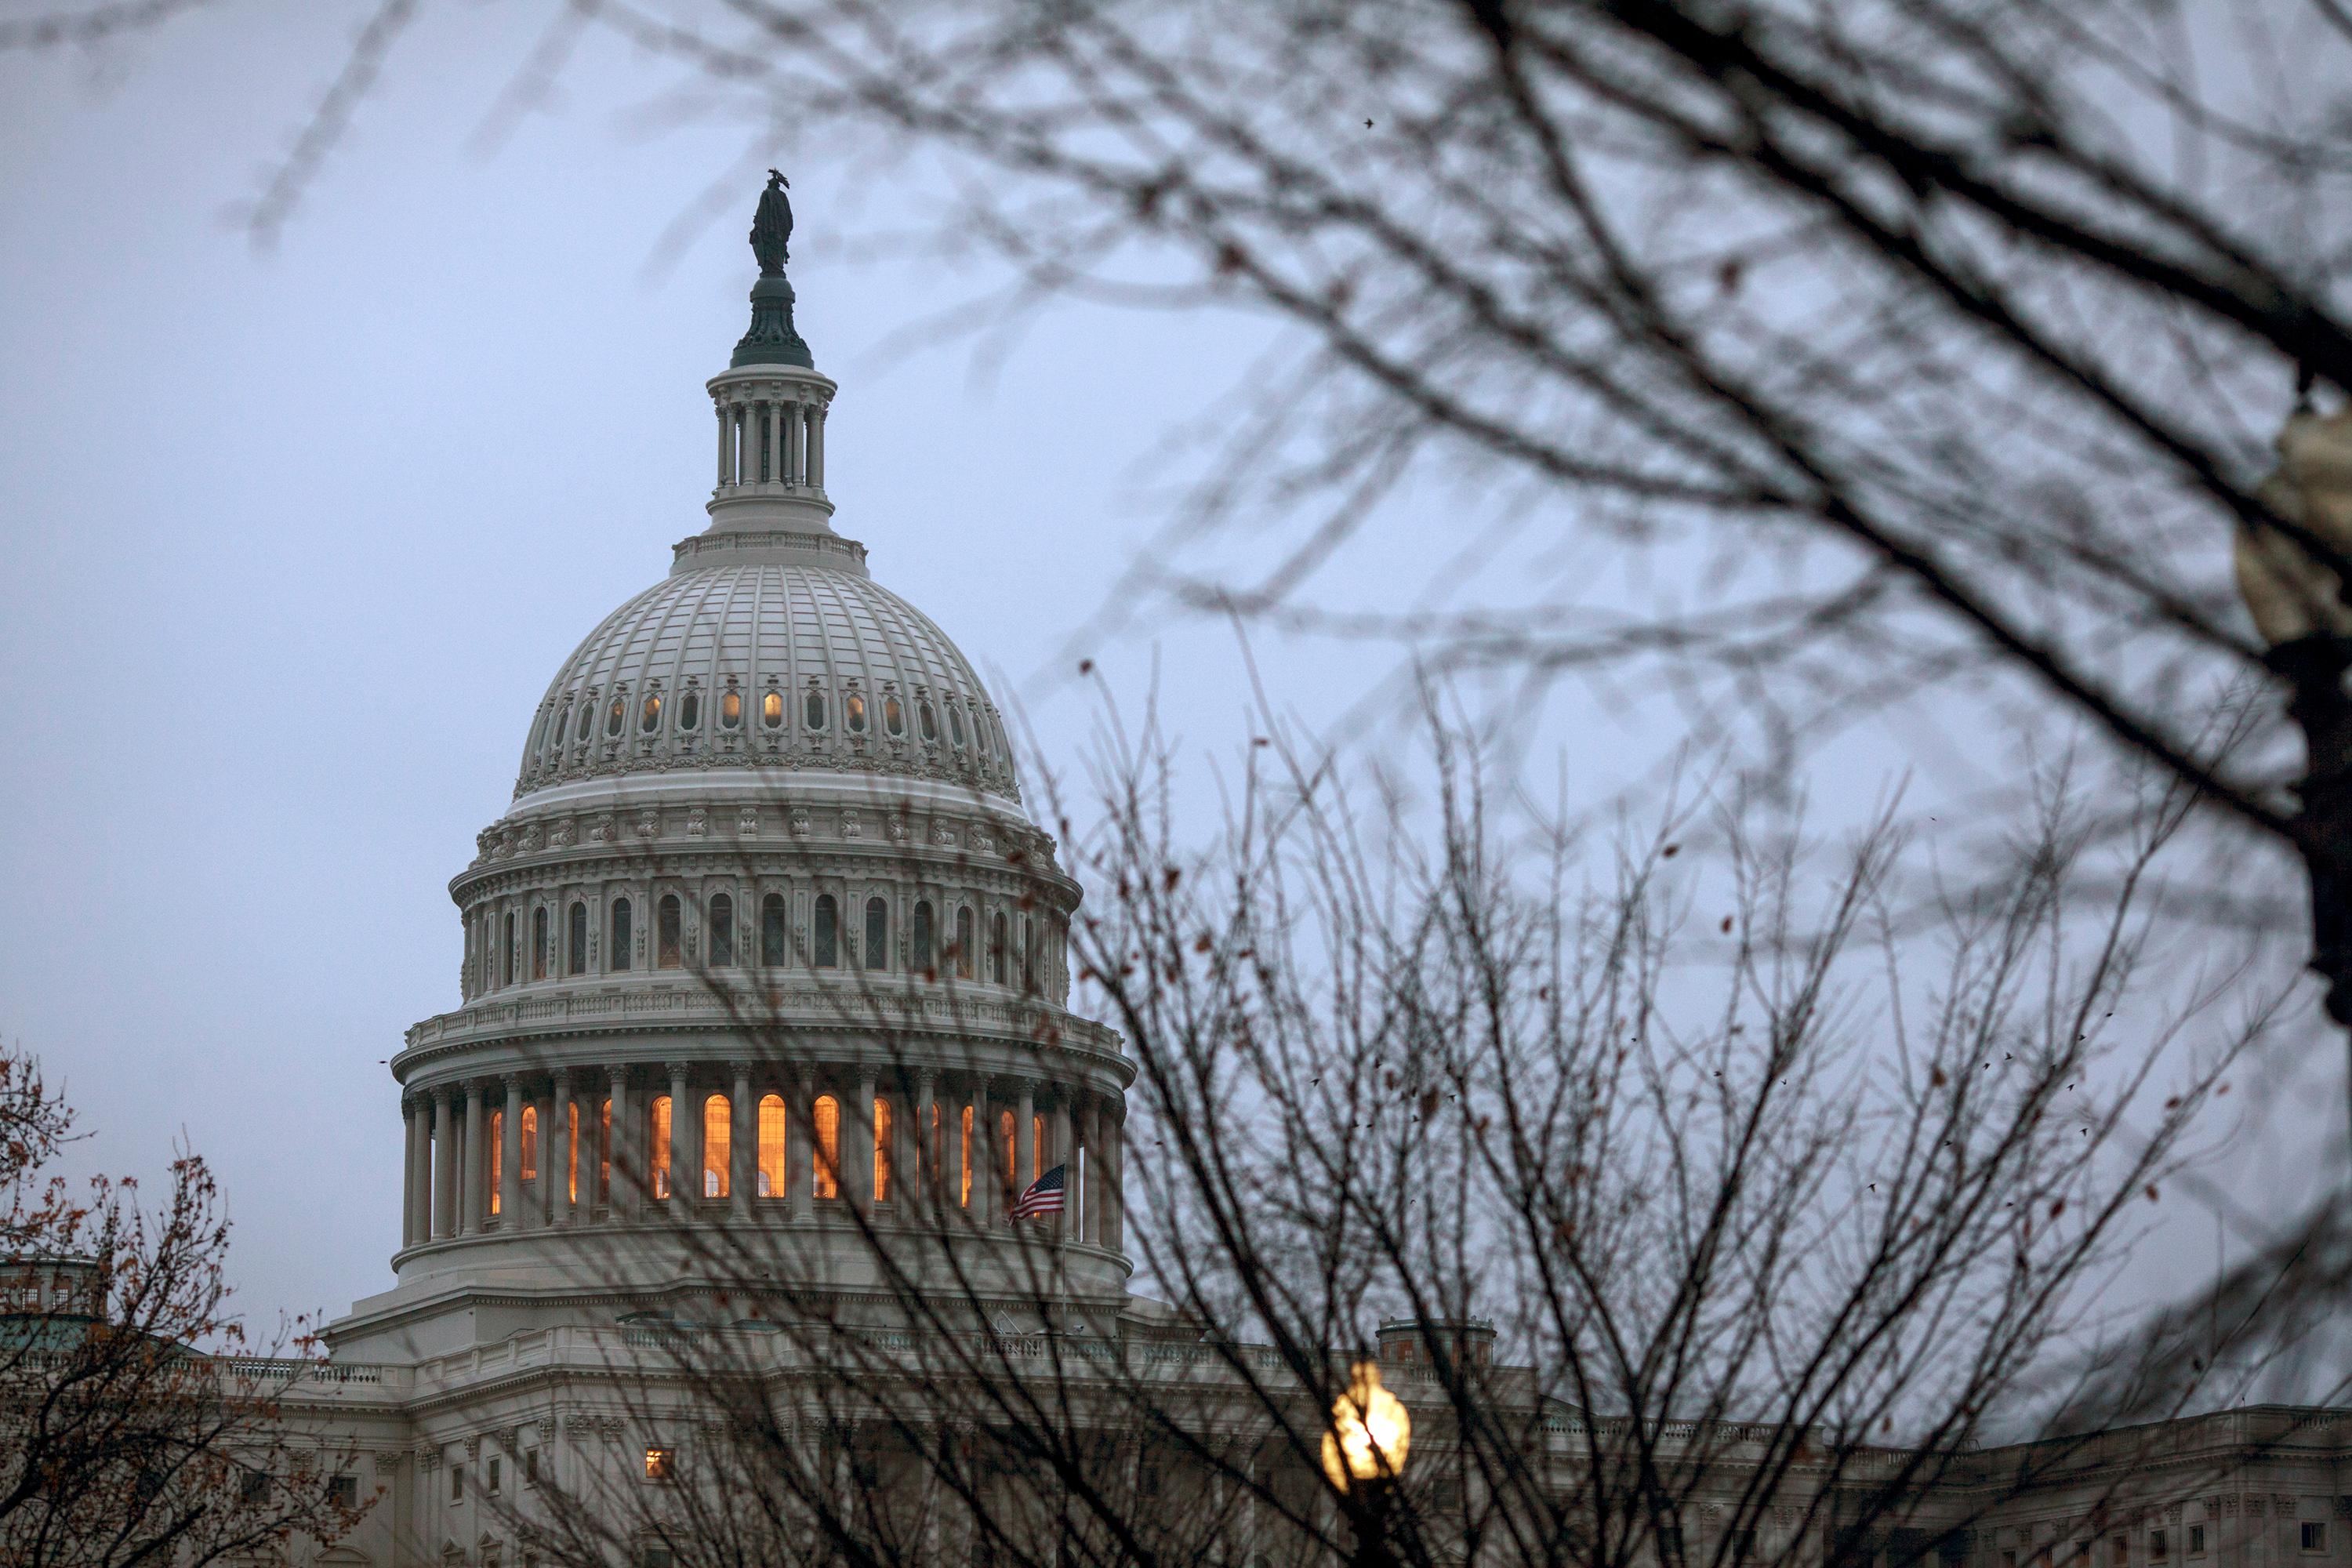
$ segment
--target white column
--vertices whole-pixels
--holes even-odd
[[[857,1204],[859,1212],[870,1217],[874,1212],[876,1142],[874,1110],[876,1074],[871,1065],[862,1065],[856,1076],[856,1099],[843,1121],[844,1162],[849,1180],[848,1195]]]
[[[688,1106],[689,1089],[687,1065],[677,1062],[669,1067],[671,1113],[669,1160],[669,1211],[674,1218],[683,1220],[690,1215],[693,1200],[700,1195],[702,1176],[700,1149],[700,1108]]]
[[[783,437],[784,420],[782,403],[772,401],[765,405],[763,422],[767,436],[770,483],[783,483],[786,468]]]
[[[1035,1148],[1033,1130],[1034,1116],[1034,1083],[1024,1079],[1020,1084],[1017,1116],[1013,1131],[1015,1153],[1013,1185],[1016,1195],[1026,1189],[1038,1173],[1034,1167]]]
[[[461,1232],[468,1236],[480,1232],[488,1207],[484,1195],[485,1148],[488,1118],[484,1085],[478,1079],[467,1085],[467,1115],[463,1137],[465,1148],[464,1178],[459,1202]]]
[[[716,485],[725,489],[730,482],[730,415],[723,400],[716,407],[718,437]]]
[[[451,1091],[445,1087],[433,1092],[435,1125],[432,1213],[428,1222],[429,1233],[436,1237],[447,1237],[456,1230],[457,1173],[454,1105]]]
[[[731,1210],[737,1218],[748,1220],[751,1215],[756,1178],[757,1111],[749,1064],[739,1062],[735,1068],[730,1101],[730,1184]]]
[[[641,1117],[632,1110],[627,1068],[616,1065],[610,1068],[612,1121],[611,1184],[606,1198],[610,1215],[616,1220],[635,1220],[639,1215],[646,1177],[642,1150]]]
[[[933,1132],[933,1121],[936,1111],[936,1072],[926,1067],[918,1071],[914,1145],[916,1152],[911,1173],[915,1178],[908,1193],[911,1210],[928,1217],[935,1208],[940,1192],[937,1143]]]
[[[416,1145],[417,1110],[414,1100],[404,1098],[402,1104],[404,1144],[403,1198],[401,1245],[404,1249],[415,1241],[417,1150]]]
[[[574,1221],[575,1145],[572,1126],[574,1110],[570,1073],[558,1070],[553,1079],[551,1127],[541,1129],[541,1178],[549,1195],[546,1211],[554,1226],[568,1226]]]
[[[982,1228],[992,1228],[1001,1220],[998,1173],[1002,1163],[995,1111],[988,1079],[976,1079],[971,1094],[974,1115],[973,1159],[979,1168],[972,1173],[971,1215],[974,1225]]]
[[[804,1069],[797,1080],[797,1102],[787,1116],[787,1153],[786,1173],[790,1211],[794,1218],[807,1218],[811,1212],[815,1153],[815,1132],[814,1108],[816,1093],[814,1073]]]
[[[520,1077],[509,1074],[504,1079],[505,1103],[499,1150],[499,1205],[502,1227],[510,1231],[525,1228],[525,1205],[520,1180],[520,1133],[524,1100]]]
[[[824,481],[824,428],[827,411],[826,405],[821,404],[812,405],[809,431],[809,486],[822,490]]]
[[[1067,1089],[1057,1091],[1054,1107],[1049,1116],[1049,1161],[1064,1167],[1065,1194],[1063,1209],[1053,1216],[1052,1233],[1058,1243],[1071,1235],[1076,1216],[1074,1210],[1077,1176],[1071,1144],[1072,1121]]]

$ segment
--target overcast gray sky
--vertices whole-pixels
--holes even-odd
[[[0,661],[8,729],[0,773],[0,1029],[39,1053],[96,1134],[78,1163],[154,1171],[179,1138],[215,1163],[237,1219],[235,1268],[248,1311],[341,1310],[387,1284],[399,1211],[397,1093],[383,1067],[408,1024],[455,1005],[460,931],[444,887],[506,804],[530,712],[559,662],[608,609],[665,572],[671,542],[705,525],[709,437],[703,390],[745,323],[754,177],[673,257],[660,237],[746,151],[740,124],[682,128],[657,109],[646,63],[600,39],[570,63],[558,95],[490,153],[472,145],[546,11],[480,5],[427,11],[270,254],[258,254],[231,217],[310,110],[367,6],[320,1],[225,5],[100,50],[0,57]],[[940,261],[845,257],[832,237],[921,225],[919,182],[805,148],[794,163],[799,325],[842,390],[829,427],[828,479],[842,531],[868,543],[877,577],[930,613],[1034,721],[1046,756],[1074,758],[1089,718],[1085,699],[1048,679],[1066,644],[1151,533],[1158,444],[1223,394],[1265,346],[1250,321],[1054,308],[981,368],[971,336],[903,334],[992,280]],[[1225,631],[1156,620],[1102,651],[1122,701],[1140,700],[1156,654],[1177,723],[1207,746],[1243,735],[1248,691]],[[1561,690],[1545,710],[1571,793],[1617,783],[1622,758],[1679,741],[1674,721]],[[1914,765],[1953,765],[1963,748],[1919,713],[1816,785],[1834,810],[1862,810]],[[1268,660],[1275,700],[1312,720],[1360,696],[1370,674],[1360,652],[1296,646]],[[1415,574],[1428,563],[1370,551],[1346,570]]]

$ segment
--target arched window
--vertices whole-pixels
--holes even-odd
[[[657,906],[656,966],[661,969],[675,969],[680,967],[682,961],[682,911],[678,898],[672,894],[663,896]]]
[[[989,976],[992,983],[1002,985],[1007,981],[1007,936],[1006,917],[1000,911],[992,915],[990,926]]]
[[[708,917],[708,946],[709,963],[715,966],[731,965],[734,962],[734,913],[732,898],[721,892],[711,899]]]
[[[757,1149],[757,1195],[763,1198],[781,1198],[786,1195],[787,1110],[782,1097],[772,1094],[763,1097],[758,1106]]]
[[[961,1110],[961,1145],[959,1205],[968,1209],[971,1205],[973,1163],[974,1114],[972,1105],[967,1104]]]
[[[625,701],[624,697],[617,695],[613,698],[607,711],[605,731],[607,737],[617,737],[621,732],[625,722]]]
[[[721,696],[719,707],[719,720],[721,728],[731,731],[740,728],[742,716],[742,700],[740,691],[730,687]]]
[[[812,963],[818,968],[833,968],[838,965],[839,930],[838,907],[833,894],[819,895],[815,902]]]
[[[535,1181],[539,1174],[539,1132],[537,1107],[526,1104],[521,1110],[520,1138],[520,1181],[527,1183]]]
[[[653,734],[658,727],[664,700],[658,694],[648,694],[643,700],[641,708],[640,731],[644,734]]]
[[[631,968],[633,954],[633,924],[630,900],[625,898],[616,898],[613,903],[611,918],[611,942],[607,962],[607,971],[625,971]]]
[[[762,701],[762,722],[765,727],[772,730],[781,728],[783,722],[784,704],[781,692],[772,689],[765,693]]]
[[[955,933],[952,950],[954,972],[959,978],[969,980],[975,975],[976,952],[973,911],[967,906],[957,910],[955,920]]]
[[[583,974],[587,971],[588,912],[584,901],[574,901],[569,910],[567,939],[567,973],[572,975]]]
[[[710,1095],[703,1103],[702,1127],[703,1167],[700,1182],[702,1197],[714,1199],[730,1197],[730,1173],[731,1166],[731,1102],[726,1095]]]
[[[516,916],[510,911],[502,916],[502,984],[512,984],[517,977],[519,957]]]
[[[910,933],[910,966],[913,972],[927,978],[935,978],[935,952],[934,914],[931,904],[927,900],[918,900],[913,911]]]
[[[803,702],[803,727],[813,731],[821,731],[827,727],[827,710],[824,693],[815,689],[810,689],[805,693]]]
[[[936,743],[939,738],[938,727],[934,709],[928,699],[919,700],[917,710],[919,738],[926,743]]]
[[[681,731],[693,731],[698,727],[699,713],[699,691],[690,689],[681,698],[678,722]]]
[[[873,1198],[877,1204],[889,1201],[892,1170],[892,1139],[891,1109],[888,1100],[877,1096],[872,1103],[874,1122],[873,1174],[874,1179]]]
[[[963,720],[960,707],[951,701],[947,707],[948,721],[951,741],[955,747],[961,749],[966,742]]]
[[[1021,982],[1024,990],[1033,992],[1036,989],[1036,973],[1035,923],[1033,916],[1024,915],[1021,920],[1019,953]]]
[[[609,1096],[601,1099],[597,1138],[597,1162],[596,1197],[609,1205],[611,1191],[612,1123],[612,1100]]]
[[[813,1194],[816,1199],[830,1200],[839,1197],[838,1160],[839,1109],[834,1097],[826,1095],[817,1098],[813,1107],[814,1142],[813,1152]]]
[[[583,701],[579,709],[575,740],[584,742],[590,738],[593,721],[593,701]]]
[[[854,690],[845,694],[844,701],[845,729],[854,733],[864,733],[866,728],[866,702],[861,694]]]
[[[992,754],[990,716],[984,711],[976,710],[973,716],[973,722],[980,753],[984,757]]]
[[[571,724],[572,709],[568,701],[560,711],[557,718],[547,737],[551,760],[560,760],[562,746]]]
[[[786,963],[786,924],[785,901],[782,894],[772,892],[762,898],[761,907],[760,958],[762,964],[771,967],[781,966]]]
[[[889,969],[888,913],[887,902],[879,896],[867,900],[865,909],[862,967],[870,971]]]
[[[670,1194],[673,1105],[669,1095],[654,1097],[649,1109],[650,1132],[648,1161],[652,1194],[656,1199],[667,1199]]]
[[[886,730],[891,736],[903,736],[905,731],[903,708],[898,696],[892,694],[886,696],[884,706],[884,718]]]
[[[548,910],[544,905],[533,909],[531,924],[532,930],[530,975],[533,980],[543,980],[548,977],[550,960],[550,922]]]
[[[491,1110],[488,1123],[488,1152],[485,1163],[488,1166],[488,1214],[494,1217],[501,1214],[504,1155],[504,1110]]]

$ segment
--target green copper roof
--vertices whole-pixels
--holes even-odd
[[[811,349],[796,331],[792,319],[795,292],[782,273],[761,277],[751,289],[752,319],[749,329],[737,345],[730,363],[734,367],[756,364],[786,364],[814,369]]]

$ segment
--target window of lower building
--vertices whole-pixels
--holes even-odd
[[[647,1481],[666,1483],[675,1479],[676,1468],[676,1453],[674,1448],[667,1447],[648,1447],[645,1451],[644,1476]]]
[[[2327,1527],[2324,1521],[2303,1521],[2300,1525],[2300,1545],[2303,1552],[2312,1553],[2324,1552],[2327,1547]]]
[[[891,1194],[892,1162],[892,1124],[891,1107],[887,1100],[877,1096],[872,1104],[874,1135],[873,1198],[877,1204],[889,1201]]]
[[[767,967],[782,966],[786,962],[786,911],[784,898],[779,893],[769,893],[762,898],[761,918],[761,963]]]

